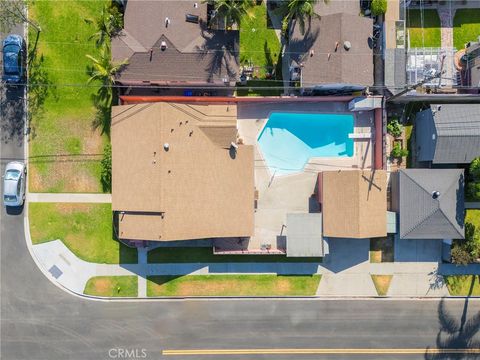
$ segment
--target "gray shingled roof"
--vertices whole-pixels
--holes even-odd
[[[431,161],[435,164],[441,164],[470,163],[475,157],[480,156],[480,104],[446,104],[440,105],[432,104],[430,109],[425,110],[417,114],[416,121],[417,155],[419,161]]]
[[[400,238],[405,239],[453,239],[464,238],[464,177],[462,169],[407,169],[399,171],[400,201]],[[435,199],[433,194],[436,190],[441,194]]]
[[[239,69],[239,32],[235,30],[228,31],[218,30],[209,30],[206,23],[207,19],[207,4],[199,1],[143,0],[129,0],[127,4],[124,19],[124,29],[120,35],[112,39],[112,58],[117,61],[129,59],[129,63],[118,76],[117,81],[127,83],[140,83],[147,81],[159,83],[166,82],[182,82],[194,84],[217,83],[223,83],[224,77],[231,81],[237,81]],[[199,23],[186,22],[186,14],[198,16]],[[160,48],[162,40],[166,42],[168,47],[164,52]],[[170,21],[167,27],[165,23],[167,17]]]
[[[321,18],[313,18],[311,23],[306,25],[305,34],[301,35],[300,26],[296,26],[290,40],[287,51],[290,53],[291,61],[295,64],[302,66],[302,78],[304,86],[313,86],[319,84],[351,84],[365,86],[371,86],[373,82],[373,52],[368,43],[369,38],[372,32],[372,20],[356,14],[340,13],[325,15],[320,12]],[[348,40],[352,46],[349,50],[345,50],[343,43]],[[335,51],[337,41],[339,45]]]

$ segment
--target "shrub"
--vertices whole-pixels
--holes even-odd
[[[104,153],[103,156],[101,163],[101,181],[104,193],[105,192],[111,192],[111,180],[112,176],[111,165],[111,145],[107,144],[104,149]]]
[[[474,181],[480,182],[480,157],[476,157],[471,163],[469,169],[470,176],[472,177]]]
[[[408,156],[408,150],[401,147],[400,143],[395,143],[395,144],[392,149],[390,155],[393,158],[401,158],[405,156]]]
[[[466,186],[466,196],[468,200],[475,201],[480,201],[480,182],[468,182]]]
[[[454,242],[452,246],[451,253],[451,262],[457,265],[467,265],[472,262],[473,259],[471,255],[464,245],[464,244]]]
[[[377,16],[383,14],[387,11],[387,0],[372,0],[371,7],[371,11],[374,16]]]
[[[395,137],[400,137],[402,134],[403,130],[403,126],[399,123],[397,119],[393,119],[387,123],[387,132],[391,135]]]

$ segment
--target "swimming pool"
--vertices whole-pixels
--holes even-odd
[[[348,138],[348,134],[353,133],[354,120],[353,115],[345,114],[290,113],[283,113],[277,112],[271,114],[257,140],[265,160],[271,171],[279,175],[300,172],[311,157],[353,157],[353,139]]]

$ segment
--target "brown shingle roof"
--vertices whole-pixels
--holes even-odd
[[[313,86],[317,84],[327,84],[336,83],[369,86],[373,84],[373,50],[369,47],[368,40],[372,33],[372,20],[361,16],[344,13],[337,13],[312,19],[311,23],[306,25],[305,34],[301,34],[299,26],[296,26],[290,42],[289,49],[292,61],[298,64],[302,64],[302,79],[305,86]],[[350,50],[346,51],[343,45],[346,40],[352,44]],[[339,45],[335,52],[336,41]]]
[[[206,26],[207,5],[201,2],[157,0],[158,1],[128,0],[125,12],[124,30],[119,36],[112,39],[112,58],[117,61],[129,58],[129,64],[117,77],[118,82],[165,81],[181,81],[194,83],[221,82],[226,75],[229,80],[236,81],[238,74],[238,47],[239,35],[238,31],[209,31]],[[185,22],[186,13],[199,16],[199,24]],[[160,50],[161,41],[168,43],[168,48],[164,51]],[[165,20],[168,16],[170,21],[169,25],[165,27]]]
[[[380,237],[387,235],[386,218],[387,207],[386,194],[386,172],[382,170],[370,171],[354,170],[326,171],[322,173],[322,191],[323,235],[327,237],[358,238]]]
[[[119,237],[125,239],[158,240],[162,241],[220,237],[243,237],[253,235],[254,191],[253,146],[239,145],[236,154],[229,150],[230,143],[236,141],[236,105],[209,105],[165,103],[113,106],[111,137],[112,141],[112,206],[115,211],[126,212],[119,215]],[[169,151],[164,150],[164,143],[169,143]]]

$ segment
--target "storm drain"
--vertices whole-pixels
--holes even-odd
[[[50,273],[57,279],[64,273],[55,265],[53,265],[49,270]]]

